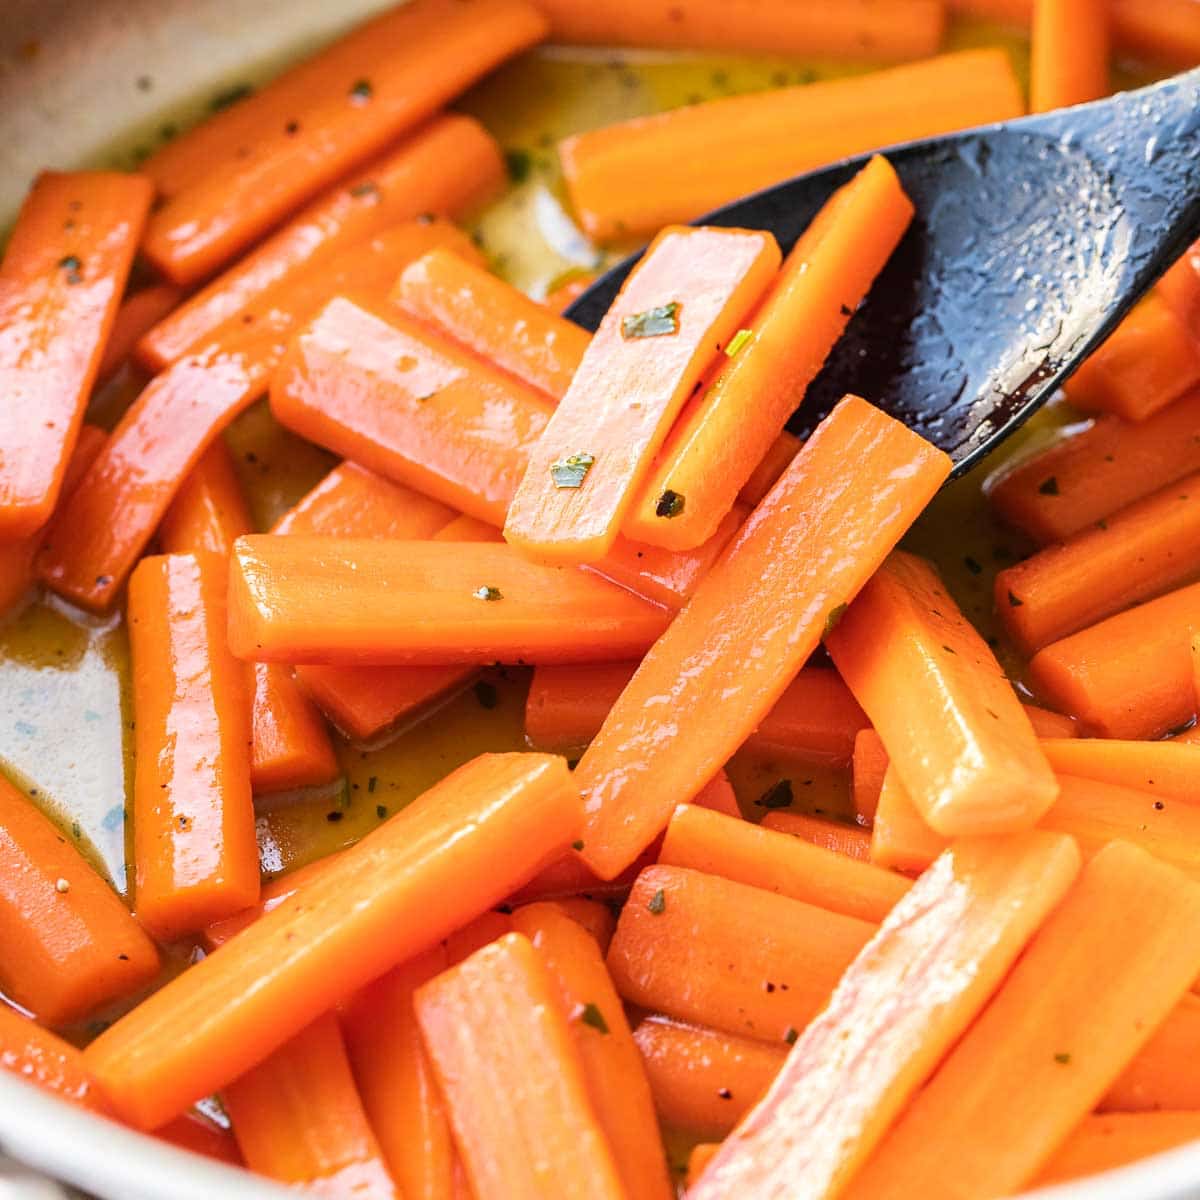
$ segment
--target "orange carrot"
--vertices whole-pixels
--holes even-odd
[[[776,1042],[803,1028],[826,1003],[839,976],[875,931],[873,924],[739,883],[681,867],[653,866],[641,871],[620,917],[607,962],[618,990],[629,1003],[731,1033]]]
[[[1200,969],[1200,887],[1132,846],[1116,843],[1103,849],[1085,868],[1075,886],[1044,925],[981,1016],[956,1045],[853,1182],[846,1196],[876,1200],[904,1196],[1006,1195],[1021,1189],[1063,1144],[1186,991]],[[1013,1096],[1036,1096],[1037,1104],[1013,1104]]]
[[[246,1165],[231,1130],[223,1128],[193,1108],[155,1132],[155,1136],[185,1150],[236,1166]]]
[[[1076,105],[1102,98],[1109,93],[1109,25],[1108,0],[1035,0],[1033,16],[1030,91],[1030,111],[1039,112]]]
[[[452,931],[512,893],[546,863],[563,854],[580,827],[579,799],[563,760],[539,755],[485,755],[460,768],[338,857],[318,879],[161,989],[103,1033],[84,1054],[121,1116],[141,1128],[152,1128],[247,1070],[339,1000],[395,964],[430,948]]]
[[[1195,803],[1200,800],[1200,746],[1166,741],[1127,741],[1103,739],[1042,739],[1042,749],[1051,765],[1058,774],[1093,780],[1143,792],[1164,801]]]
[[[328,1194],[367,1195],[385,1200],[398,1195],[357,1092],[337,1018],[331,1012],[317,1019],[244,1074],[221,1090],[244,1161],[251,1170],[292,1185],[311,1186]]]
[[[691,798],[764,718],[817,644],[829,615],[852,598],[943,481],[951,465],[945,455],[862,400],[848,396],[821,425],[698,588],[693,599],[654,646],[618,700],[578,768],[576,779],[586,798],[585,861],[599,875],[610,878],[627,866],[667,823],[676,804]],[[685,724],[662,724],[665,715],[689,713]],[[708,703],[713,695],[727,697],[716,711]],[[843,470],[846,461],[858,464],[854,473]]]
[[[615,929],[616,919],[610,906],[599,901],[576,896],[534,902],[534,906],[551,906],[575,922],[591,936],[599,947],[602,955],[606,954]],[[515,921],[516,928],[520,929],[520,921]],[[519,915],[523,910],[518,908],[515,915]]]
[[[707,540],[774,443],[854,311],[895,248],[911,220],[913,208],[889,162],[877,156],[829,199],[797,242],[757,311],[749,317],[734,354],[717,365],[707,386],[692,396],[661,450],[625,525],[625,533],[635,539],[682,550]],[[664,505],[663,497],[679,497],[674,505]]]
[[[127,296],[117,310],[97,373],[97,381],[102,383],[123,367],[133,354],[138,343],[151,330],[178,308],[184,297],[184,292],[173,285],[164,283],[146,286]]]
[[[1077,1127],[1032,1180],[1034,1186],[1048,1186],[1114,1169],[1200,1139],[1200,1111],[1090,1115]]]
[[[1168,1109],[1200,1109],[1200,1083],[1193,1068],[1197,1048],[1200,1044],[1200,999],[1193,994],[1183,997],[1108,1091],[1098,1106],[1104,1112],[1137,1112]]]
[[[720,1143],[696,1143],[689,1152],[685,1180],[685,1186],[688,1191],[697,1185],[704,1171],[716,1155],[720,1148]]]
[[[108,1105],[86,1065],[81,1051],[7,1005],[0,1003],[0,1069],[10,1072],[75,1105],[101,1113],[108,1112]]]
[[[1079,737],[1077,723],[1071,718],[1041,707],[1026,703],[1023,706],[1034,730],[1040,738],[1051,738],[1056,739]]]
[[[958,52],[868,75],[715,100],[578,134],[559,144],[570,200],[586,232],[597,241],[645,236],[672,222],[685,221],[774,182],[879,147],[1022,115],[1025,106],[1007,52],[997,48]]]
[[[762,822],[764,828],[796,837],[818,847],[843,856],[863,862],[870,861],[870,837],[867,831],[860,827],[803,813],[774,810],[767,813]]]
[[[743,819],[735,791],[725,771],[721,769],[694,797],[690,804],[709,810],[738,821]]]
[[[668,825],[659,858],[661,864],[705,872],[867,921],[880,922],[907,891],[910,883],[900,876],[793,837],[690,805],[679,806]]]
[[[987,1003],[1035,932],[1071,887],[1081,862],[1072,840],[1034,832],[1010,837],[962,839],[917,881],[841,979],[827,1008],[799,1037],[769,1092],[723,1144],[696,1189],[696,1200],[721,1196],[787,1193],[815,1200],[841,1193],[918,1089]]]
[[[889,760],[886,750],[878,734],[873,728],[859,730],[855,738],[851,770],[851,780],[855,814],[859,821],[869,825],[874,819],[879,797]]]
[[[618,902],[623,901],[642,867],[648,865],[653,861],[650,853],[644,853],[628,868],[612,880],[602,880],[587,868],[576,854],[569,854],[543,868],[511,898],[513,903],[524,903],[552,899],[560,899],[580,896],[586,899]]]
[[[577,301],[597,278],[595,273],[582,270],[573,270],[552,284],[543,301],[544,305],[553,312],[562,313]]]
[[[181,173],[150,221],[142,249],[153,265],[175,283],[193,283],[212,274],[315,194],[435,113],[443,104],[508,57],[539,41],[546,23],[533,8],[516,0],[422,0],[390,10],[211,123],[235,127],[235,141],[214,144],[214,129],[184,135],[168,153],[175,161],[201,157],[201,147],[217,151],[202,172],[195,164]],[[153,177],[165,173],[152,159],[143,168]]]
[[[159,963],[156,950],[110,887],[56,828],[17,788],[0,775],[0,991],[48,1025],[63,1025],[144,986],[157,974]]]
[[[1200,328],[1200,240],[1194,242],[1175,264],[1161,277],[1156,286],[1157,292],[1183,322],[1186,328],[1194,330]]]
[[[509,913],[496,910],[488,910],[452,933],[442,942],[445,948],[447,964],[452,967],[464,961],[476,952],[512,931],[513,921]]]
[[[423,1039],[443,1091],[455,1137],[475,1195],[527,1200],[551,1195],[569,1200],[616,1200],[625,1195],[611,1148],[589,1100],[586,1081],[569,1022],[558,1003],[557,986],[547,965],[524,936],[513,932],[417,990],[415,1004]]]
[[[753,471],[738,494],[739,501],[753,507],[760,503],[790,464],[798,452],[802,444],[799,438],[784,430],[777,437]]]
[[[152,197],[148,181],[135,176],[99,172],[45,173],[38,177],[24,203],[0,266],[0,327],[6,333],[0,353],[0,389],[5,397],[0,431],[0,542],[29,536],[44,525],[54,511],[88,401]]]
[[[924,871],[948,845],[947,839],[934,831],[927,825],[895,770],[889,765],[886,770],[877,801],[870,838],[869,860],[881,866],[916,873]]]
[[[891,555],[824,640],[837,668],[879,733],[897,773],[928,825],[947,836],[1013,832],[1032,827],[1054,800],[1057,790],[1051,769],[1041,753],[1030,722],[992,651],[947,593],[933,565],[899,550]]]
[[[262,294],[364,238],[383,232],[387,227],[431,213],[456,218],[495,196],[503,187],[504,164],[495,140],[472,118],[455,113],[439,116],[349,180],[338,184],[250,252],[147,332],[137,345],[138,360],[156,371],[200,346],[217,327],[254,305]]]
[[[667,1200],[674,1197],[655,1115],[654,1103],[641,1056],[633,1039],[622,1004],[593,937],[550,903],[526,905],[513,915],[514,930],[528,938],[545,963],[557,987],[560,1010],[569,1022],[574,1045],[582,1066],[587,1093],[601,1129],[608,1142],[628,1200]]]
[[[254,528],[246,501],[234,469],[232,458],[224,439],[216,438],[188,475],[164,515],[158,531],[158,540],[163,553],[171,554],[207,551],[228,556],[236,539]]]

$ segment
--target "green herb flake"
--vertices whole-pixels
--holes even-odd
[[[1024,602],[1010,590],[1008,592],[1008,602],[1010,606],[1014,608],[1023,606]]]
[[[496,687],[491,683],[485,680],[480,680],[473,685],[473,692],[479,705],[486,710],[493,710],[498,706],[499,696]]]
[[[555,486],[561,489],[577,489],[581,487],[590,469],[594,465],[595,457],[591,453],[580,451],[551,463],[550,472]]]
[[[369,80],[363,78],[355,82],[349,91],[349,95],[352,102],[356,104],[364,104],[372,98],[373,94],[373,87]]]
[[[627,316],[622,319],[621,328],[622,337],[627,340],[673,335],[679,331],[678,315],[681,307],[679,301],[672,301],[666,304],[654,307],[643,312]]]
[[[983,569],[982,565],[971,555],[965,555],[963,561],[965,566],[970,573],[974,575],[978,575],[982,573]]]
[[[472,594],[474,598],[485,601],[497,601],[503,598],[502,593],[498,588],[488,585],[483,585],[474,591]]]
[[[588,1002],[577,1007],[573,1016],[584,1024],[596,1029],[600,1033],[606,1035],[610,1032],[608,1024],[598,1006],[592,1002]]]
[[[576,851],[582,851],[585,844],[582,839],[577,839],[571,843],[572,849]]]
[[[378,819],[383,820],[388,816],[389,811],[387,806],[381,804],[376,806],[376,814]]]
[[[376,789],[378,781],[378,777],[371,775],[368,780],[368,785],[367,789],[369,793],[373,793]]]
[[[647,905],[648,911],[653,915],[661,915],[665,910],[666,905],[665,898],[665,893],[663,889],[657,889]]]
[[[376,198],[380,196],[380,189],[377,183],[370,180],[366,180],[352,186],[349,190],[349,194],[355,198],[371,197]]]
[[[770,810],[786,808],[791,806],[794,800],[792,785],[790,779],[781,779],[773,785],[754,802],[758,806]]]
[[[239,83],[215,94],[211,99],[209,103],[210,110],[214,112],[222,111],[237,102],[246,98],[252,94],[254,89],[249,83]]]
[[[509,177],[514,184],[521,184],[527,180],[532,170],[533,160],[529,152],[519,148],[507,149],[504,156]]]
[[[743,328],[737,331],[728,344],[725,350],[725,354],[729,357],[733,357],[743,348],[753,335],[751,330]]]
[[[1068,1065],[1071,1061],[1071,1054],[1066,1052],[1059,1052],[1054,1055],[1054,1061],[1061,1065]]]
[[[673,518],[679,515],[684,511],[686,497],[670,489],[665,489],[658,500],[655,509],[656,516],[664,518]]]
[[[794,1045],[798,1038],[798,1031],[793,1027],[789,1026],[784,1035],[784,1040],[789,1046]]]
[[[73,285],[82,282],[82,260],[74,254],[64,256],[59,260],[58,266],[66,272],[66,283]]]
[[[827,638],[836,628],[845,614],[848,606],[845,602],[834,607],[827,616],[822,635],[823,639]]]
[[[1050,476],[1041,483],[1038,487],[1038,492],[1043,495],[1052,496],[1059,496],[1060,490],[1056,476]]]

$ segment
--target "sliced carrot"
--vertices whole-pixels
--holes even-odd
[[[123,367],[133,354],[140,340],[179,307],[184,298],[184,291],[171,284],[163,283],[146,286],[127,296],[117,310],[97,373],[97,382],[104,382]]]
[[[1111,18],[1116,42],[1123,50],[1154,62],[1162,62],[1183,69],[1191,68],[1200,63],[1200,13],[1190,0],[1111,0]]]
[[[1030,112],[1043,112],[1100,99],[1109,93],[1109,0],[1034,0],[1032,32],[1030,94]]]
[[[602,955],[606,954],[615,930],[616,919],[610,906],[599,901],[574,896],[533,902],[537,905],[550,905],[578,924],[593,938],[600,949]],[[520,921],[515,925],[520,929]],[[518,914],[523,910],[517,909]]]
[[[705,542],[772,447],[855,310],[908,227],[914,210],[889,162],[877,155],[848,183],[832,195],[796,243],[758,309],[748,318],[735,353],[719,364],[706,386],[689,400],[655,462],[623,529],[630,538],[682,550]],[[664,497],[678,497],[674,505],[664,505]]]
[[[1175,264],[1160,279],[1155,287],[1158,293],[1172,309],[1188,329],[1200,329],[1200,240],[1194,242]]]
[[[835,665],[878,731],[896,771],[927,823],[946,836],[1015,832],[1032,827],[1053,802],[1057,791],[1053,774],[1039,748],[1032,726],[994,654],[947,593],[934,567],[923,559],[897,550],[887,560],[824,640]]]
[[[5,397],[0,432],[0,542],[29,536],[44,525],[54,511],[108,336],[113,323],[152,196],[149,182],[136,176],[102,172],[44,173],[37,178],[23,205],[0,265],[0,325],[5,334],[0,353],[0,387]]]
[[[991,48],[954,53],[862,76],[715,100],[578,134],[559,144],[570,200],[585,230],[594,240],[607,241],[648,235],[671,223],[691,219],[746,194],[795,175],[883,146],[1022,115],[1023,99],[1006,50]]]
[[[803,813],[776,810],[768,812],[761,823],[764,828],[793,836],[825,850],[862,862],[870,861],[870,836],[864,828]]]
[[[1163,741],[1130,741],[1076,738],[1072,739],[1043,739],[1041,746],[1056,773],[1137,790],[1159,799],[1189,803],[1200,801],[1200,746]]]
[[[693,869],[762,889],[835,912],[873,922],[882,920],[909,888],[909,882],[898,875],[784,834],[692,805],[681,805],[670,820],[658,859],[661,864]]]
[[[917,881],[841,979],[827,1008],[799,1037],[769,1092],[724,1143],[696,1189],[696,1198],[779,1193],[803,1179],[802,1195],[815,1199],[839,1195],[919,1088],[988,1002],[1035,932],[1071,887],[1081,867],[1078,851],[1070,839],[1035,832],[1010,837],[962,839]]]
[[[878,865],[902,871],[918,873],[924,871],[948,845],[947,839],[934,831],[927,825],[895,770],[888,765],[877,801],[869,843],[869,859]]]
[[[157,539],[164,554],[204,551],[228,555],[236,539],[254,528],[243,492],[235,472],[232,458],[224,439],[216,438],[187,476],[167,510],[159,527]]]
[[[454,929],[505,899],[546,863],[563,854],[580,827],[579,799],[564,761],[540,754],[485,755],[458,769],[337,858],[318,879],[161,989],[91,1042],[85,1057],[123,1117],[140,1128],[153,1128],[244,1072],[342,998],[397,963],[429,949]]]
[[[720,1149],[719,1143],[698,1143],[691,1148],[689,1153],[685,1181],[685,1187],[689,1190],[697,1185],[704,1171]]]
[[[1200,1108],[1200,1082],[1193,1068],[1197,1049],[1200,1045],[1200,998],[1193,994],[1183,997],[1104,1096],[1098,1107],[1104,1112],[1132,1112]]]
[[[1081,1178],[1120,1167],[1200,1139],[1200,1112],[1119,1113],[1087,1116],[1031,1181],[1036,1186],[1047,1186]]]
[[[358,176],[335,186],[179,307],[145,334],[136,346],[139,360],[156,371],[200,346],[214,330],[255,303],[266,292],[350,245],[396,224],[432,213],[457,218],[500,192],[505,174],[498,145],[475,119],[459,114],[442,114],[360,172]]]
[[[1036,734],[1042,739],[1051,738],[1055,739],[1072,738],[1079,736],[1078,726],[1072,718],[1025,702],[1023,706]]]
[[[513,0],[419,0],[389,11],[243,103],[222,123],[236,127],[235,141],[219,144],[205,171],[194,168],[177,188],[172,188],[149,222],[142,250],[155,267],[174,282],[188,284],[208,277],[335,179],[363,163],[398,136],[411,130],[494,66],[540,40],[546,24],[533,7]],[[195,155],[200,146],[213,147],[213,131],[185,134],[171,153],[177,161]],[[164,172],[152,160],[144,168],[153,176]],[[305,81],[303,92],[296,87],[297,75]]]
[[[622,1004],[594,938],[550,903],[526,905],[513,915],[514,931],[527,937],[544,960],[557,987],[560,1009],[568,1021],[590,1102],[609,1145],[628,1200],[672,1200],[674,1194],[657,1125],[654,1104],[641,1055],[633,1039]]]
[[[525,937],[514,932],[417,990],[415,1004],[423,1038],[447,1103],[451,1124],[475,1195],[527,1200],[548,1195],[579,1200],[596,1197],[616,1200],[625,1194],[612,1152],[588,1096],[583,1068],[549,968]]]
[[[757,506],[775,484],[799,451],[802,443],[796,436],[784,430],[776,438],[738,493],[738,500],[752,507]]]
[[[584,294],[597,277],[593,272],[579,270],[570,272],[561,282],[553,284],[543,300],[546,307],[555,312],[562,313]]]
[[[232,1132],[218,1125],[193,1108],[156,1131],[156,1136],[176,1146],[197,1154],[236,1166],[244,1166],[245,1162]]]
[[[144,986],[158,973],[159,961],[155,948],[108,885],[48,819],[17,788],[0,775],[0,987],[5,995],[49,1025],[63,1025]]]
[[[71,1103],[90,1110],[107,1113],[108,1105],[86,1065],[80,1050],[6,1004],[0,1004],[0,1067]]]
[[[447,964],[452,967],[464,961],[477,951],[502,937],[513,930],[513,922],[510,913],[497,910],[488,910],[445,938],[443,944],[445,948]]]
[[[881,738],[873,728],[859,730],[855,738],[851,770],[851,782],[855,813],[859,821],[869,825],[874,819],[889,760]]]
[[[682,867],[654,866],[641,871],[623,910],[608,954],[608,966],[619,992],[628,1002],[690,1022],[771,1042],[783,1040],[806,1025],[827,1002],[837,979],[874,932],[873,924],[763,890]]]
[[[740,822],[743,818],[734,788],[725,771],[721,770],[698,792],[691,802],[692,805],[715,812]]]
[[[576,854],[568,854],[543,868],[510,899],[516,904],[552,899],[560,899],[581,896],[586,899],[596,899],[618,903],[624,900],[640,869],[653,860],[647,852],[611,881],[602,880],[587,868]]]
[[[1200,970],[1200,887],[1133,846],[1115,843],[1102,850],[1085,868],[1075,886],[1044,925],[982,1015],[964,1035],[852,1183],[847,1196],[862,1197],[1005,1195],[1022,1189],[1061,1146],[1182,997]],[[1015,1095],[1037,1096],[1035,1105],[1013,1104]]]

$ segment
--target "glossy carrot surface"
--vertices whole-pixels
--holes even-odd
[[[1181,1109],[1200,1109],[1200,1083],[1190,1065],[1200,1041],[1200,999],[1197,995],[1193,994],[1183,997],[1107,1092],[1098,1107],[1103,1112],[1136,1112]]]
[[[166,554],[206,551],[228,556],[237,538],[254,530],[245,497],[237,477],[230,452],[223,439],[218,438],[206,450],[187,477],[164,515],[157,534],[161,550]]]
[[[80,1050],[6,1004],[0,1004],[0,1069],[10,1072],[72,1104],[101,1113],[108,1112],[108,1105],[87,1068]]]
[[[865,862],[869,859],[869,835],[865,829],[855,825],[798,812],[769,811],[761,822],[764,828],[791,835],[818,847],[852,859]]]
[[[1124,1114],[1093,1115],[1086,1117],[1044,1166],[1032,1182],[1038,1186],[1048,1186],[1108,1171],[1200,1139],[1200,1111]]]
[[[148,285],[128,295],[117,310],[97,374],[97,381],[102,383],[124,366],[133,355],[139,341],[179,306],[185,297],[184,290],[166,283]]]
[[[1035,0],[1033,7],[1030,107],[1033,113],[1099,100],[1109,92],[1109,0]]]

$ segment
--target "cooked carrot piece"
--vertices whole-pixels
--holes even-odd
[[[867,830],[858,826],[797,812],[771,811],[763,818],[762,827],[794,836],[826,850],[863,862],[871,861],[870,836]]]
[[[63,1025],[146,985],[157,974],[159,963],[157,951],[114,892],[59,831],[19,790],[0,774],[0,987],[5,995],[49,1025]]]
[[[1109,0],[1035,0],[1033,10],[1030,97],[1030,112],[1043,112],[1100,99],[1109,93]]]
[[[513,929],[528,938],[547,966],[557,986],[560,1010],[568,1021],[592,1107],[610,1147],[628,1200],[665,1200],[674,1196],[655,1115],[654,1103],[641,1056],[631,1034],[625,1012],[594,938],[549,902],[524,906],[513,915]]]
[[[1164,801],[1195,803],[1200,800],[1200,746],[1164,741],[1128,741],[1104,739],[1042,739],[1042,749],[1057,774],[1093,780],[1143,792]]]
[[[1112,413],[1131,421],[1142,421],[1200,384],[1200,348],[1175,310],[1155,290],[1143,297],[1115,331],[1079,368],[1064,387],[1071,404],[1085,411]]]
[[[645,853],[622,873],[610,881],[602,880],[589,870],[576,854],[568,854],[544,867],[510,899],[515,903],[524,903],[581,896],[588,899],[623,901],[642,867],[651,863],[651,854]]]
[[[1111,20],[1117,45],[1124,50],[1154,62],[1161,62],[1183,69],[1191,68],[1200,63],[1200,13],[1189,0],[1111,0]]]
[[[802,444],[799,438],[785,430],[778,435],[738,493],[739,501],[751,507],[757,506],[775,484],[797,454]]]
[[[454,218],[467,213],[500,191],[504,175],[502,158],[494,139],[472,118],[457,114],[442,114],[348,181],[337,184],[281,228],[148,331],[136,346],[139,360],[157,371],[197,347],[217,328],[256,303],[262,294],[351,245],[399,223],[433,213]],[[455,246],[455,253],[465,252],[466,246]]]
[[[826,1010],[800,1035],[769,1092],[724,1143],[696,1189],[696,1198],[790,1192],[814,1199],[839,1195],[919,1088],[991,998],[1035,932],[1068,891],[1080,870],[1079,852],[1069,838],[1037,833],[959,840],[913,886],[842,977]]]
[[[859,821],[869,825],[874,819],[889,759],[881,738],[873,728],[865,728],[856,733],[851,768],[851,782],[855,813]]]
[[[768,1088],[786,1059],[786,1044],[777,1045],[654,1016],[641,1022],[632,1034],[643,1058],[658,1114],[665,1124],[700,1137],[724,1137]]]
[[[200,156],[200,147],[217,151],[203,170],[182,171],[149,223],[142,250],[157,269],[176,283],[190,284],[211,275],[312,196],[435,113],[439,107],[504,60],[540,40],[546,24],[534,8],[517,0],[421,0],[395,8],[232,109],[225,123],[236,130],[234,143],[214,144],[213,131],[185,134],[169,154],[177,161]],[[151,160],[144,167],[152,176],[166,173]]]
[[[155,1131],[155,1136],[185,1150],[236,1166],[244,1166],[245,1162],[232,1132],[218,1125],[194,1108]]]
[[[543,1196],[616,1200],[625,1195],[611,1148],[589,1099],[583,1068],[549,968],[524,935],[512,933],[419,988],[414,1001],[423,1039],[444,1095],[455,1138],[475,1195],[527,1200]]]
[[[578,924],[594,939],[602,955],[606,954],[615,929],[616,919],[610,906],[599,901],[574,896],[533,902],[533,906],[550,905]],[[514,922],[519,929],[521,923]],[[516,914],[520,913],[523,909],[517,909]]]
[[[1104,1112],[1139,1112],[1143,1111],[1200,1108],[1200,1082],[1194,1069],[1195,1056],[1200,1043],[1200,998],[1193,994],[1183,997],[1104,1096],[1098,1107]]]
[[[734,788],[725,771],[721,770],[700,790],[690,803],[695,806],[715,812],[740,822],[743,818]]]
[[[909,881],[872,865],[743,820],[737,821],[694,805],[681,805],[670,820],[658,859],[661,864],[688,868],[739,882],[836,912],[874,922],[880,922],[909,888]]]
[[[1035,1186],[1048,1186],[1114,1169],[1200,1139],[1200,1111],[1121,1113],[1087,1116],[1043,1166],[1031,1182]]]
[[[464,961],[476,952],[512,931],[513,923],[510,913],[495,910],[488,910],[453,932],[443,942],[448,966],[454,966]]]
[[[552,311],[562,313],[578,300],[597,278],[596,274],[588,271],[576,270],[569,273],[548,291],[543,301],[544,305]]]
[[[929,825],[947,836],[1015,832],[1034,826],[1058,793],[1053,774],[1039,748],[1032,726],[995,656],[946,591],[933,565],[898,550],[884,563],[824,640],[837,668],[883,740],[895,770]]]
[[[570,200],[584,228],[594,240],[605,241],[648,235],[671,223],[689,220],[744,195],[792,176],[883,146],[1015,117],[1025,112],[1021,91],[1006,51],[993,48],[959,52],[862,76],[715,100],[578,134],[559,144]]]
[[[181,305],[185,292],[170,283],[148,285],[129,295],[121,304],[116,313],[96,377],[98,382],[105,381],[123,367],[133,354],[139,341]]]
[[[948,845],[947,839],[934,831],[927,825],[893,767],[888,765],[877,800],[869,844],[869,860],[881,866],[915,873],[924,871]]]
[[[344,1195],[368,1195],[385,1200],[398,1195],[357,1091],[337,1017],[329,1012],[316,1020],[222,1090],[222,1100],[229,1113],[237,1142],[247,1166],[256,1172],[289,1184],[334,1189]]]
[[[187,476],[167,510],[158,528],[158,541],[163,553],[180,554],[204,551],[229,555],[237,538],[254,530],[246,500],[234,469],[232,458],[224,439],[216,438]]]
[[[720,1149],[719,1143],[698,1143],[691,1148],[689,1153],[685,1181],[685,1187],[689,1190],[697,1185],[704,1171]]]
[[[1194,242],[1175,264],[1161,277],[1156,286],[1157,293],[1163,298],[1188,329],[1200,329],[1200,240]]]
[[[666,824],[677,803],[688,801],[760,723],[817,644],[829,615],[852,598],[948,475],[947,456],[862,400],[847,396],[824,421],[697,590],[691,602],[655,644],[609,714],[575,774],[586,799],[585,860],[598,875],[611,877],[629,864]],[[702,729],[696,722],[714,695],[728,696]],[[690,713],[685,725],[662,725],[664,706],[672,713]],[[846,461],[857,462],[856,472],[844,471]],[[794,513],[806,512],[806,522],[796,523]]]
[[[108,1105],[86,1065],[80,1050],[6,1004],[0,1004],[0,1069],[10,1072],[76,1105],[102,1113],[108,1112]]]
[[[689,400],[658,455],[623,529],[630,538],[682,550],[705,542],[772,447],[855,310],[908,227],[914,210],[889,162],[877,155],[848,183],[834,193],[796,243],[758,309],[748,319],[734,354],[718,364],[711,379]],[[664,505],[663,498],[678,497],[674,505]]]
[[[731,1033],[776,1042],[803,1028],[827,1002],[837,979],[874,932],[873,924],[747,885],[681,867],[654,866],[641,871],[621,914],[608,956],[608,966],[620,994],[632,1004]]]
[[[37,178],[23,205],[0,265],[0,328],[5,333],[0,351],[0,389],[5,397],[0,430],[0,542],[29,536],[44,525],[54,511],[108,336],[113,323],[152,196],[149,182],[136,176],[100,172],[44,173]]]
[[[1006,1195],[1022,1189],[1065,1141],[1186,992],[1200,969],[1200,887],[1135,847],[1114,842],[1087,864],[1075,885],[1045,923],[984,1012],[961,1039],[855,1179],[845,1195],[865,1198]],[[1013,1104],[1016,1096],[1037,1097],[1037,1104]]]
[[[84,1054],[121,1116],[141,1128],[153,1128],[249,1069],[343,997],[398,963],[435,946],[444,936],[505,898],[548,862],[565,852],[580,823],[580,802],[564,760],[533,754],[485,755],[460,768],[342,854],[303,890],[260,918],[217,952],[188,969],[103,1033]]]

